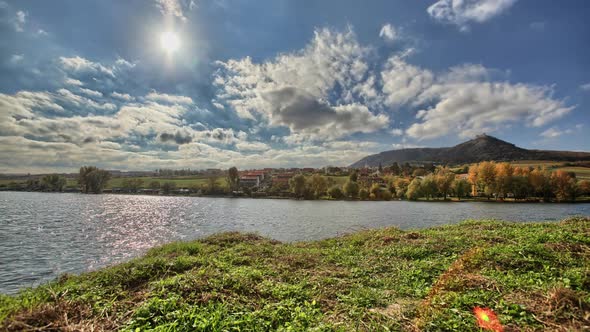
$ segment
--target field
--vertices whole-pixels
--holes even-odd
[[[54,330],[195,331],[390,331],[440,331],[444,330],[479,331],[473,312],[474,307],[487,307],[495,312],[506,331],[579,331],[590,325],[590,218],[573,218],[557,223],[513,223],[487,220],[474,221],[422,230],[404,231],[394,228],[364,231],[336,238],[313,242],[281,243],[251,234],[227,233],[212,236],[199,241],[174,243],[150,250],[144,257],[98,271],[77,276],[64,276],[49,284],[23,292],[16,297],[0,296],[0,330],[14,331],[50,329]]]

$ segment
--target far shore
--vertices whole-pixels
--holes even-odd
[[[266,199],[285,200],[308,201],[334,201],[367,202],[377,202],[400,201],[427,203],[454,203],[477,202],[487,203],[506,204],[534,203],[557,204],[590,203],[590,197],[579,197],[575,200],[563,201],[551,200],[553,201],[545,201],[540,198],[533,199],[531,198],[522,200],[510,198],[501,199],[480,197],[476,198],[470,197],[458,199],[455,197],[432,199],[428,199],[422,198],[415,200],[400,199],[394,198],[387,200],[351,198],[340,198],[322,197],[315,199],[298,198],[290,196],[274,196],[276,195],[260,196],[232,195],[231,194],[223,195],[219,194],[211,195],[201,195],[192,193],[188,194],[173,194],[175,193],[163,194],[136,193],[130,192],[106,192],[99,194],[92,194],[94,193],[85,194],[78,191],[64,191],[60,192],[21,190],[8,190],[0,188],[0,192],[33,192],[38,193],[61,194],[67,193],[72,194],[97,195],[117,195],[140,196],[182,197],[226,198],[237,199]]]

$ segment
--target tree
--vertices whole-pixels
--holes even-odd
[[[155,190],[156,189],[160,189],[160,183],[161,182],[153,180],[155,181],[150,182],[149,187],[150,188]]]
[[[62,191],[66,184],[66,178],[57,174],[49,174],[51,175],[46,175],[41,178],[40,184],[47,190],[54,191],[58,191],[58,192]]]
[[[301,174],[298,174],[294,176],[289,180],[289,185],[292,192],[298,197],[303,197],[305,192],[306,181],[305,177]]]
[[[396,192],[396,197],[400,198],[404,198],[406,195],[407,190],[410,183],[409,180],[403,178],[399,178],[394,181]]]
[[[435,179],[436,185],[439,193],[442,193],[445,200],[455,180],[456,176],[448,167],[443,167],[438,170],[436,174]]]
[[[590,181],[588,180],[582,180],[578,182],[578,190],[581,195],[590,195]]]
[[[496,164],[495,185],[495,191],[501,198],[505,198],[507,193],[512,192],[512,184],[514,169],[512,165],[506,162]]]
[[[396,162],[395,162],[390,166],[390,170],[393,175],[399,175],[400,173],[400,168],[398,163]]]
[[[433,175],[431,174],[430,174],[423,179],[421,183],[421,191],[422,195],[428,199],[432,198],[436,196],[438,192],[436,181]]]
[[[468,175],[468,179],[474,189],[472,193],[473,196],[476,196],[478,193],[479,184],[478,181],[478,165],[476,164],[469,167]]]
[[[215,194],[217,191],[217,183],[218,177],[213,175],[207,178],[208,188],[208,192],[211,194]]]
[[[358,196],[359,190],[359,185],[354,181],[349,180],[344,184],[343,189],[343,190],[346,195],[347,196],[351,198],[355,198]]]
[[[466,196],[469,192],[470,186],[469,182],[464,179],[457,179],[452,183],[452,188],[455,194],[460,201],[462,199],[461,198]]]
[[[412,200],[416,200],[422,196],[421,187],[422,189],[421,180],[418,178],[414,178],[410,183],[407,189],[406,195],[407,199]]]
[[[366,189],[362,188],[364,189],[360,189],[359,193],[359,197],[361,200],[365,200],[369,197],[369,193]]]
[[[99,169],[93,166],[84,166],[80,168],[78,182],[80,186],[83,193],[101,193],[104,188],[110,179],[111,175],[108,171]]]
[[[570,175],[569,173],[562,170],[558,170],[553,172],[551,176],[551,180],[553,191],[558,201],[562,201],[568,199],[575,200],[577,193],[577,184],[575,178]]]
[[[335,199],[340,199],[344,196],[343,195],[342,191],[339,186],[333,186],[328,191],[330,196]]]
[[[387,191],[382,191],[381,194],[381,199],[386,200],[384,201],[388,201],[391,200],[392,196],[391,192]]]
[[[487,161],[479,164],[477,170],[478,171],[477,178],[478,181],[483,188],[485,193],[489,200],[494,191],[495,180],[496,172],[496,163],[492,161]]]
[[[176,188],[176,184],[173,182],[165,182],[161,185],[161,189],[164,194],[170,194]]]
[[[353,170],[352,170],[349,176],[349,180],[355,182],[359,181],[358,180],[358,173],[356,169],[355,169]]]
[[[529,181],[536,195],[542,197],[544,201],[549,201],[552,190],[551,181],[551,173],[544,168],[536,168],[530,172],[529,177]]]
[[[228,175],[227,182],[231,191],[236,191],[239,187],[239,173],[237,168],[236,167],[232,167],[228,169]]]
[[[137,191],[143,184],[143,180],[138,178],[134,178],[130,179],[125,179],[122,183],[122,187],[132,192],[137,192]]]
[[[524,199],[529,196],[532,190],[531,186],[527,177],[525,176],[519,175],[515,175],[512,179],[512,190],[515,199]]]
[[[374,198],[375,199],[381,199],[381,186],[377,183],[373,183],[369,191],[371,196],[372,194]]]
[[[327,184],[325,177],[318,174],[314,174],[311,178],[310,182],[311,190],[316,199],[322,196],[326,193],[328,187]]]
[[[426,175],[427,172],[426,171],[424,168],[417,168],[412,172],[412,176],[415,177],[422,176]]]
[[[381,174],[383,172],[383,168],[381,162],[379,162],[378,169],[378,170]]]

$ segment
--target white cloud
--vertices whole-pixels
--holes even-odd
[[[391,135],[396,136],[402,136],[404,132],[402,129],[397,128],[390,130]]]
[[[80,92],[81,92],[87,95],[87,96],[99,98],[103,96],[103,95],[101,92],[89,89],[84,88],[80,88]]]
[[[14,65],[17,64],[21,63],[23,61],[24,57],[22,54],[15,54],[11,56],[9,62]]]
[[[241,151],[266,151],[270,149],[271,148],[268,144],[261,142],[252,142],[245,141],[241,142],[235,144],[236,148]]]
[[[68,85],[79,86],[83,86],[84,84],[79,80],[71,78],[65,78],[67,79],[63,82]]]
[[[125,101],[133,101],[135,98],[128,94],[122,93],[114,92],[110,95],[114,98],[119,99]]]
[[[564,130],[557,128],[559,127],[551,127],[539,134],[546,139],[550,139],[559,137],[563,135],[568,135],[573,134],[582,130],[583,126],[583,124],[578,124],[573,127],[574,128],[562,129]]]
[[[26,13],[22,11],[17,11],[16,16],[14,22],[14,26],[16,31],[19,32],[23,32],[24,30],[24,26],[26,23],[27,13]]]
[[[386,114],[374,114],[367,106],[378,97],[373,87],[374,79],[367,75],[368,68],[367,59],[369,49],[360,45],[351,29],[342,34],[327,29],[316,30],[313,41],[301,51],[278,56],[274,59],[261,64],[254,64],[250,58],[218,62],[220,69],[215,78],[214,83],[218,88],[217,102],[222,101],[233,108],[239,117],[253,119],[258,114],[272,126],[284,126],[290,129],[292,136],[289,140],[293,142],[302,139],[333,139],[358,132],[372,132],[388,126],[389,118]],[[333,104],[329,95],[334,93],[336,87],[340,87],[342,93]]]
[[[421,93],[433,84],[434,78],[434,74],[428,70],[423,69],[409,64],[400,56],[391,56],[388,60],[381,73],[381,78],[383,86],[383,92],[385,95],[385,104],[391,107],[396,108],[411,102]]]
[[[115,77],[114,73],[113,68],[106,67],[99,63],[96,63],[86,59],[79,56],[74,57],[60,57],[60,61],[63,68],[68,71],[75,73],[95,73],[100,72],[109,76]]]
[[[46,36],[48,35],[48,31],[47,33],[46,31],[42,29],[38,29],[36,33],[36,36]]]
[[[419,110],[416,117],[420,122],[415,123],[408,128],[406,132],[409,136],[420,139],[426,139],[438,137],[453,133],[457,133],[461,137],[470,137],[483,132],[492,132],[512,122],[522,122],[526,125],[537,127],[544,125],[569,113],[575,107],[566,107],[563,101],[551,99],[552,90],[548,87],[542,87],[523,84],[480,82],[466,82],[462,83],[437,84],[424,91],[425,99],[435,100],[436,104],[431,108]]]
[[[185,21],[186,19],[185,14],[184,16],[182,5],[179,0],[155,0],[157,6],[163,15],[168,16],[175,17]],[[193,2],[191,1],[190,7],[193,7]]]
[[[385,25],[384,24],[379,33],[379,37],[380,37],[389,42],[396,40],[398,35],[396,29],[389,23],[386,24]]]
[[[580,85],[580,89],[584,91],[590,91],[590,83],[588,83]]]
[[[470,22],[483,23],[509,9],[517,0],[439,0],[427,8],[428,14],[434,19],[443,23],[448,23],[456,25],[463,31],[468,30],[468,26]]]
[[[173,95],[162,93],[160,93],[153,91],[146,96],[146,99],[159,102],[163,102],[173,104],[193,104],[193,100],[189,97],[178,95]]]

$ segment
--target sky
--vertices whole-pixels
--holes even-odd
[[[353,1],[345,0],[203,0],[55,1],[0,0],[0,173],[75,172],[82,164],[122,170],[152,170],[162,168],[203,168],[316,167],[350,164],[369,154],[400,148],[453,146],[484,132],[525,148],[590,151],[590,20],[590,5],[587,0],[414,0]]]

